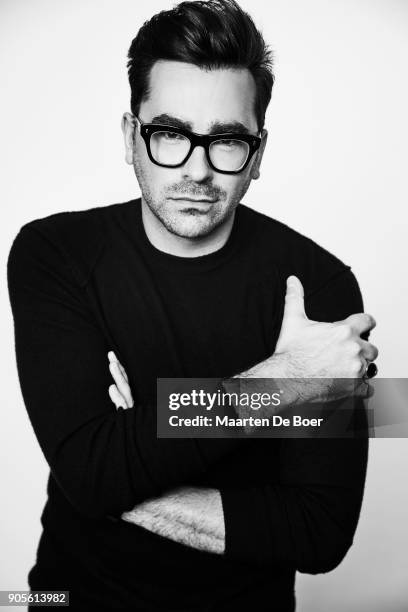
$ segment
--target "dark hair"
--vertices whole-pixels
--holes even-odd
[[[171,10],[160,12],[145,22],[132,42],[128,54],[128,73],[131,92],[131,109],[133,114],[138,114],[141,102],[149,95],[149,78],[151,69],[157,60],[172,60],[190,63],[204,69],[225,68],[247,68],[253,76],[256,86],[255,111],[259,129],[263,128],[266,110],[270,100],[274,78],[272,70],[272,54],[250,16],[242,10],[234,0],[198,0],[189,2],[182,2]]]

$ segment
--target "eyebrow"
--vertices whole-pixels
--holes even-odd
[[[211,124],[208,135],[230,133],[251,134],[250,130],[242,123],[238,121],[230,121],[226,122],[216,121]],[[176,127],[187,130],[192,131],[192,123],[164,113],[153,117],[150,123],[167,125],[171,127]]]

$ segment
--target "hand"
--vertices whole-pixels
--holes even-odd
[[[251,390],[255,382],[259,386],[254,379],[263,379],[263,392],[269,386],[271,381],[278,382],[280,387],[285,389],[282,406],[329,401],[346,397],[351,395],[369,397],[373,390],[362,377],[365,373],[368,362],[374,361],[378,355],[378,350],[374,345],[359,336],[364,332],[373,329],[377,323],[370,314],[354,314],[342,321],[331,323],[318,322],[308,319],[305,312],[303,287],[298,277],[290,276],[287,280],[287,288],[284,313],[279,337],[273,355],[249,370],[238,375],[243,385],[243,379],[251,379]]]
[[[360,338],[361,334],[374,328],[376,323],[372,316],[364,313],[352,315],[342,321],[331,323],[316,322],[309,319],[306,315],[304,307],[304,293],[302,284],[296,276],[290,276],[287,281],[287,290],[285,300],[285,309],[280,333],[274,354],[286,354],[292,360],[292,372],[299,377],[320,377],[353,378],[361,377],[365,372],[368,362],[374,361],[378,355],[378,349],[371,343]]]
[[[378,357],[378,349],[371,343],[362,339],[359,335],[374,328],[376,323],[372,316],[364,313],[351,315],[344,320],[332,323],[315,322],[307,318],[305,311],[303,286],[297,277],[291,275],[287,280],[287,287],[283,320],[274,355],[275,358],[283,359],[286,365],[286,376],[291,378],[308,379],[312,378],[331,379],[329,398],[339,397],[350,394],[350,383],[343,379],[361,379],[365,372],[368,364]],[[319,397],[325,397],[325,393],[318,393]]]
[[[134,404],[131,391],[128,380],[128,377],[124,368],[119,361],[113,351],[108,352],[109,366],[110,371],[115,382],[116,383],[109,386],[109,394],[110,398],[117,408],[121,407],[125,409],[132,408]]]

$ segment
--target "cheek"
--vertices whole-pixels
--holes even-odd
[[[143,174],[148,175],[150,170],[151,163],[148,157],[147,151],[144,143],[139,140],[134,148],[134,157],[136,165],[143,171]]]
[[[222,179],[216,183],[226,192],[228,200],[234,199],[236,195],[242,193],[242,190],[248,186],[249,176],[247,170],[245,172],[239,175],[222,175]]]
[[[172,187],[180,178],[174,171],[159,167],[152,163],[146,154],[137,151],[137,155],[134,157],[135,161],[134,166],[135,172],[140,186],[145,195],[150,194],[156,201],[160,201],[165,196],[168,189]]]
[[[149,160],[144,143],[140,143],[134,147],[134,166],[137,177],[142,188],[148,188],[150,192],[153,192],[157,186],[158,182],[156,174],[159,169]]]

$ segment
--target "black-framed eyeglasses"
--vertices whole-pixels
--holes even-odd
[[[209,135],[198,134],[182,128],[159,124],[148,123],[142,124],[139,118],[135,116],[136,123],[141,135],[144,140],[149,158],[156,165],[168,168],[178,168],[185,164],[196,146],[204,146],[207,161],[210,167],[217,172],[225,174],[237,174],[243,171],[247,166],[254,153],[259,149],[261,138],[253,135],[233,133],[213,134]]]

